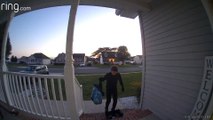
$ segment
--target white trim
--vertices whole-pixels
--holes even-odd
[[[103,6],[101,7],[105,7],[112,8],[123,10],[130,11],[136,11],[134,12],[141,11],[150,11],[151,9],[151,5],[148,3],[152,0],[141,0],[143,1],[135,0],[83,0],[79,3],[82,5]],[[16,2],[23,6],[20,7],[28,6],[26,7],[31,7],[31,10],[29,11],[20,11],[15,15],[21,15],[21,14],[29,12],[40,9],[45,8],[57,6],[74,4],[75,0],[59,0],[61,1],[55,0],[44,0],[46,1],[40,0],[36,0],[32,2],[25,2],[22,0],[10,0],[10,3],[12,3]],[[3,21],[8,17],[7,14],[3,13],[0,18],[0,23]]]
[[[7,78],[4,74],[3,76],[3,72],[9,71],[8,70],[6,64],[6,59],[5,61],[6,55],[6,50],[8,35],[9,27],[13,18],[16,15],[14,14],[16,13],[12,12],[11,11],[10,16],[8,21],[5,22],[7,22],[5,27],[4,32],[2,44],[1,60],[1,78],[3,81],[4,85],[2,86],[3,88],[3,94],[4,92],[6,102],[10,105],[12,105],[12,101],[11,100],[10,95]]]
[[[213,33],[213,1],[211,0],[201,0],[202,3],[205,9],[209,19],[211,25],[212,31]]]
[[[144,31],[143,26],[142,13],[139,13],[140,28],[141,32],[141,37],[142,45],[143,59],[142,63],[143,63],[142,78],[141,84],[141,88],[140,103],[140,107],[143,108],[143,103],[145,88],[145,81],[146,67],[146,57],[145,42]]]

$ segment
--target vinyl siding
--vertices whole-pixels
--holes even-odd
[[[144,37],[144,46],[146,66],[145,71],[145,81],[143,101],[143,107],[144,109],[148,108],[163,120],[184,120],[186,115],[190,114],[193,108],[196,101],[202,79],[204,66],[204,57],[213,55],[213,35],[211,29],[210,23],[202,4],[200,0],[175,0],[171,1],[167,0],[153,0],[152,4],[153,10],[147,13],[141,13],[143,23]]]

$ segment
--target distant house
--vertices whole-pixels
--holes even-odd
[[[74,64],[75,66],[79,66],[79,65],[87,63],[86,62],[86,57],[84,53],[79,53],[81,54],[73,54]],[[62,53],[58,54],[58,55],[54,60],[54,64],[65,64],[65,58],[66,54],[65,53]]]
[[[22,57],[18,59],[18,63],[23,64],[27,64],[28,62],[28,58],[29,57],[23,56]]]
[[[77,53],[79,54],[75,53],[77,54],[73,54],[74,64],[75,66],[79,66],[79,65],[87,63],[86,62],[86,57],[84,53]]]
[[[51,59],[42,53],[34,53],[36,54],[32,54],[32,55],[28,57],[28,64],[42,64],[46,65],[51,64]]]
[[[142,64],[143,58],[143,56],[142,55],[138,55],[134,57],[133,60],[136,64]]]
[[[54,64],[65,64],[65,53],[62,53],[58,54],[58,55],[54,60]]]
[[[115,61],[116,63],[117,56],[117,52],[101,52],[100,59],[100,64],[114,64]]]

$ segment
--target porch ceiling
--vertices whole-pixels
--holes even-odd
[[[150,0],[80,0],[80,5],[87,5],[100,6],[104,7],[115,8],[116,10],[116,14],[122,16],[131,18],[135,18],[137,16],[137,12],[140,11],[146,11],[144,12],[151,10],[151,7],[149,3],[152,1]],[[19,11],[16,15],[16,16],[24,13],[39,9],[56,6],[69,5],[73,3],[73,0],[1,0],[1,3],[18,3],[20,7],[31,7],[31,10],[29,11]],[[9,11],[3,10],[4,11],[0,11],[0,23],[8,19],[9,15],[8,16]]]

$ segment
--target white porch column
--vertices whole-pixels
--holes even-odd
[[[139,20],[140,24],[141,38],[143,56],[142,65],[143,65],[142,76],[141,89],[140,102],[140,106],[143,110],[143,98],[144,100],[143,96],[144,98],[145,83],[146,68],[146,56],[145,41],[144,33],[143,22],[142,14],[143,13],[139,12]]]
[[[76,102],[77,104],[76,97],[76,91],[74,86],[75,84],[75,76],[73,62],[74,62],[73,57],[73,45],[74,27],[76,15],[77,10],[79,2],[79,0],[72,0],[72,3],[70,11],[68,26],[67,34],[66,49],[65,67],[64,68],[64,77],[65,81],[66,91],[67,100],[69,104],[69,108],[71,108],[71,119],[74,120],[78,120],[79,118],[77,111],[77,109]]]
[[[211,26],[213,32],[213,1],[211,0],[201,0],[202,3],[205,9],[209,19]]]
[[[3,87],[3,90],[6,101],[9,105],[12,105],[12,102],[10,96],[9,87],[8,83],[7,78],[4,74],[3,76],[3,72],[9,71],[8,70],[6,64],[6,59],[5,61],[6,55],[6,49],[8,36],[8,32],[10,24],[15,14],[16,13],[12,12],[10,13],[10,17],[8,21],[5,22],[7,22],[5,28],[4,27],[4,32],[2,44],[1,59],[1,80],[3,80],[3,84],[4,83],[2,87]]]

